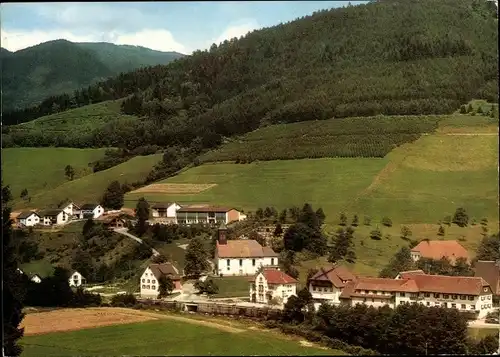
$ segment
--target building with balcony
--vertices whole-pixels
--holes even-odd
[[[268,304],[274,302],[278,305],[284,305],[292,295],[296,295],[298,281],[280,270],[273,268],[265,268],[259,273],[250,279],[250,287],[249,289],[250,301],[256,303]]]
[[[176,214],[177,210],[181,208],[181,206],[174,202],[169,202],[167,203],[157,203],[152,205],[151,209],[152,223],[167,224],[172,224],[176,223]]]
[[[356,276],[349,271],[345,266],[337,265],[332,265],[332,266],[320,268],[318,272],[308,279],[308,289],[312,296],[316,310],[322,303],[339,304],[340,302],[339,297],[347,283],[356,280]]]
[[[446,276],[434,275],[428,275],[421,271],[401,272],[396,279],[380,278],[359,278],[355,281],[348,283],[338,298],[343,302],[352,305],[361,303],[376,307],[387,305],[392,308],[396,307],[401,304],[419,303],[429,307],[440,307],[455,308],[461,311],[475,314],[477,318],[482,318],[489,312],[493,310],[492,291],[490,285],[483,279],[479,277]]]
[[[273,251],[271,247],[262,247],[256,240],[227,240],[227,228],[223,222],[219,229],[214,261],[215,273],[221,276],[242,276],[255,275],[260,267],[278,267],[278,254]]]
[[[240,221],[246,219],[246,215],[233,208],[227,207],[221,207],[205,205],[192,205],[188,206],[182,206],[176,210],[176,224],[219,224],[223,223],[227,224],[231,222]]]
[[[422,258],[427,258],[437,260],[444,258],[450,259],[448,260],[454,265],[457,259],[462,258],[470,263],[470,257],[468,251],[456,240],[426,240],[420,242],[418,245],[411,249],[411,257],[415,262]]]

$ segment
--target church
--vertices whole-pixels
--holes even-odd
[[[278,254],[269,247],[263,247],[255,240],[249,240],[245,239],[237,240],[227,240],[227,228],[223,223],[218,231],[218,236],[216,244],[215,259],[214,257],[215,274],[222,276],[244,276],[255,275],[257,271],[261,266],[266,267],[278,267]]]

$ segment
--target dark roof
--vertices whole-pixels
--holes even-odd
[[[314,281],[328,281],[338,288],[342,288],[350,281],[356,281],[356,276],[349,271],[345,266],[339,265],[333,265],[326,267],[321,267],[316,274],[313,275],[309,280],[309,282]]]
[[[99,205],[97,204],[85,204],[81,206],[81,210],[88,210],[92,211]]]
[[[164,203],[157,203],[150,208],[157,209],[166,209],[172,205],[174,203],[168,202]]]
[[[477,261],[475,265],[475,276],[483,278],[490,286],[492,290],[494,295],[500,295],[500,262],[490,261]]]
[[[25,219],[34,214],[38,216],[39,216],[36,212],[30,211],[24,211],[20,213],[17,217],[17,219]]]
[[[56,216],[61,212],[64,210],[60,209],[48,209],[46,210],[40,211],[39,215],[40,217],[51,216]]]
[[[72,204],[74,205],[72,206],[78,207],[74,202],[68,199],[65,200],[58,205],[57,208],[65,208],[67,205]]]
[[[177,268],[171,263],[163,263],[161,264],[151,264],[148,266],[149,268],[157,279],[159,280],[161,276],[170,277],[175,280],[180,278],[179,272]]]

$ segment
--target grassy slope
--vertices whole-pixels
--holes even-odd
[[[81,177],[93,172],[88,166],[89,163],[103,157],[106,149],[84,149],[62,148],[8,148],[2,150],[2,166],[3,182],[10,185],[13,196],[17,201],[22,190],[26,188],[31,196],[44,190],[50,190],[62,184],[67,181],[64,171],[66,165],[70,164],[76,170],[76,177]]]
[[[301,346],[298,342],[262,331],[254,330],[237,333],[230,333],[209,327],[176,321],[161,320],[155,321],[98,328],[76,331],[24,337],[21,342],[24,348],[23,357],[46,355],[56,356],[79,355],[109,356],[114,355],[254,355],[336,355],[344,354],[340,351]]]
[[[98,201],[111,181],[116,180],[122,183],[126,182],[130,183],[142,180],[151,170],[154,165],[161,159],[161,155],[151,155],[147,156],[139,156],[131,159],[126,162],[106,170],[102,171],[71,181],[65,183],[51,190],[45,191],[33,196],[29,206],[40,208],[55,204],[68,197],[78,203],[93,202]],[[29,204],[21,202],[15,206],[16,209],[25,207]]]
[[[114,101],[107,101],[78,108],[42,117],[33,121],[16,125],[9,128],[12,133],[21,132],[26,133],[41,132],[49,134],[60,133],[77,133],[81,135],[89,134],[100,128],[106,124],[111,122],[122,123],[122,124],[128,120],[135,120],[136,117],[120,113],[120,107],[122,100],[116,100]]]

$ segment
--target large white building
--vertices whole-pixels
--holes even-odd
[[[322,303],[336,304],[340,304],[340,295],[347,284],[348,283],[355,280],[356,276],[349,271],[346,267],[339,265],[332,265],[332,266],[320,268],[317,273],[308,279],[308,289],[312,296],[315,308],[317,309]]]
[[[64,224],[68,222],[69,218],[68,214],[61,209],[50,209],[39,212],[39,215],[41,218],[40,222],[44,225],[48,226],[55,225],[60,225]]]
[[[172,292],[178,292],[182,290],[181,279],[179,271],[173,264],[169,263],[164,263],[160,264],[151,264],[146,268],[141,277],[140,282],[140,294],[142,298],[155,299],[158,297],[159,291],[159,281],[162,276],[171,278],[174,284],[174,288]]]
[[[270,303],[274,299],[278,305],[286,304],[288,298],[297,293],[297,280],[283,272],[277,269],[271,268],[265,268],[254,277],[250,279],[250,287],[249,291],[250,297],[250,301],[253,302],[266,304]]]
[[[214,261],[215,269],[215,273],[221,276],[242,276],[255,275],[260,267],[278,267],[278,254],[273,251],[271,247],[262,247],[256,240],[227,240],[227,232],[224,224],[219,228]]]
[[[434,306],[439,307],[455,308],[461,311],[475,313],[478,318],[482,318],[489,312],[493,310],[492,291],[490,286],[483,278],[475,277],[429,275],[420,270],[403,272],[394,279],[380,278],[363,278],[359,277],[346,285],[339,297],[341,301],[352,305],[361,303],[377,307],[387,305],[393,308],[401,304],[419,303],[430,307]]]

